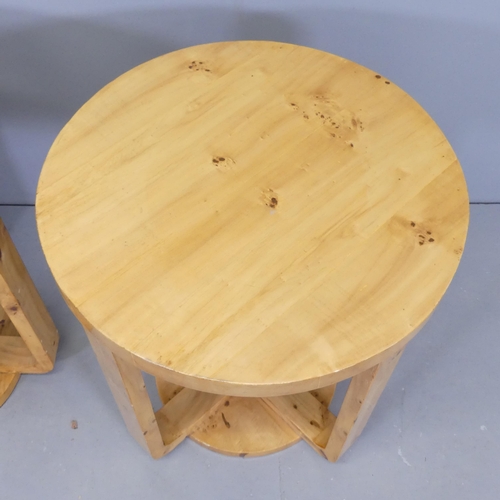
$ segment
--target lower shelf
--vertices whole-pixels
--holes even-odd
[[[189,436],[193,440],[211,450],[231,456],[260,456],[280,451],[298,442],[302,438],[277,412],[272,410],[262,399],[227,396],[214,412],[208,413]],[[165,405],[180,392],[183,388],[160,379],[156,379],[157,386],[160,398]],[[335,390],[335,385],[311,393],[318,401],[328,407]]]
[[[214,451],[228,455],[244,457],[249,456],[261,456],[282,450],[298,442],[301,438],[276,413],[271,410],[259,398],[249,398],[229,397],[218,408],[215,413],[206,417],[197,430],[192,433],[189,437],[200,444]]]
[[[13,391],[20,377],[20,373],[0,373],[0,406],[2,406],[9,397]]]

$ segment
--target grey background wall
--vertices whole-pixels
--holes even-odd
[[[148,59],[190,45],[222,40],[245,39],[267,39],[307,45],[346,57],[384,74],[418,100],[442,128],[455,149],[466,175],[472,202],[500,202],[500,3],[496,0],[328,0],[291,1],[281,0],[221,1],[183,0],[0,0],[0,204],[33,204],[38,176],[48,149],[60,129],[78,108],[100,88],[123,72]]]

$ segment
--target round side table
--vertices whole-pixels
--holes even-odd
[[[80,109],[56,138],[41,172],[36,201],[37,224],[45,257],[69,306],[83,324],[131,435],[155,458],[166,454],[187,436],[214,450],[233,455],[261,455],[279,450],[303,439],[328,460],[336,461],[362,431],[407,342],[417,333],[440,301],[457,268],[465,241],[469,212],[466,182],[453,150],[436,124],[413,99],[382,75],[335,55],[304,47],[280,43],[245,41],[202,45],[173,52],[136,67],[103,88]],[[155,375],[164,407],[154,412],[140,370]],[[336,417],[327,409],[338,381],[352,377],[340,411]]]

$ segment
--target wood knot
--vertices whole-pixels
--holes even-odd
[[[211,73],[211,69],[210,69],[203,65],[206,64],[202,61],[192,61],[187,67],[193,71],[202,71],[206,72]]]
[[[267,206],[273,209],[277,208],[278,202],[278,195],[270,188],[266,190],[268,191],[263,191],[262,194],[263,200]]]
[[[221,413],[222,419],[226,428],[230,428],[231,427],[230,423],[226,420],[224,413]]]

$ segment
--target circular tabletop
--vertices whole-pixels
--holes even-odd
[[[390,80],[346,59],[310,48],[274,42],[227,42],[191,47],[159,57],[134,68],[104,87],[75,114],[56,139],[42,169],[36,200],[37,223],[43,249],[56,281],[72,309],[89,323],[113,352],[126,354],[141,367],[187,387],[226,394],[256,396],[275,395],[310,390],[337,381],[372,365],[400,349],[429,317],[452,279],[462,254],[468,223],[468,194],[463,174],[452,148],[436,124],[416,102]]]

